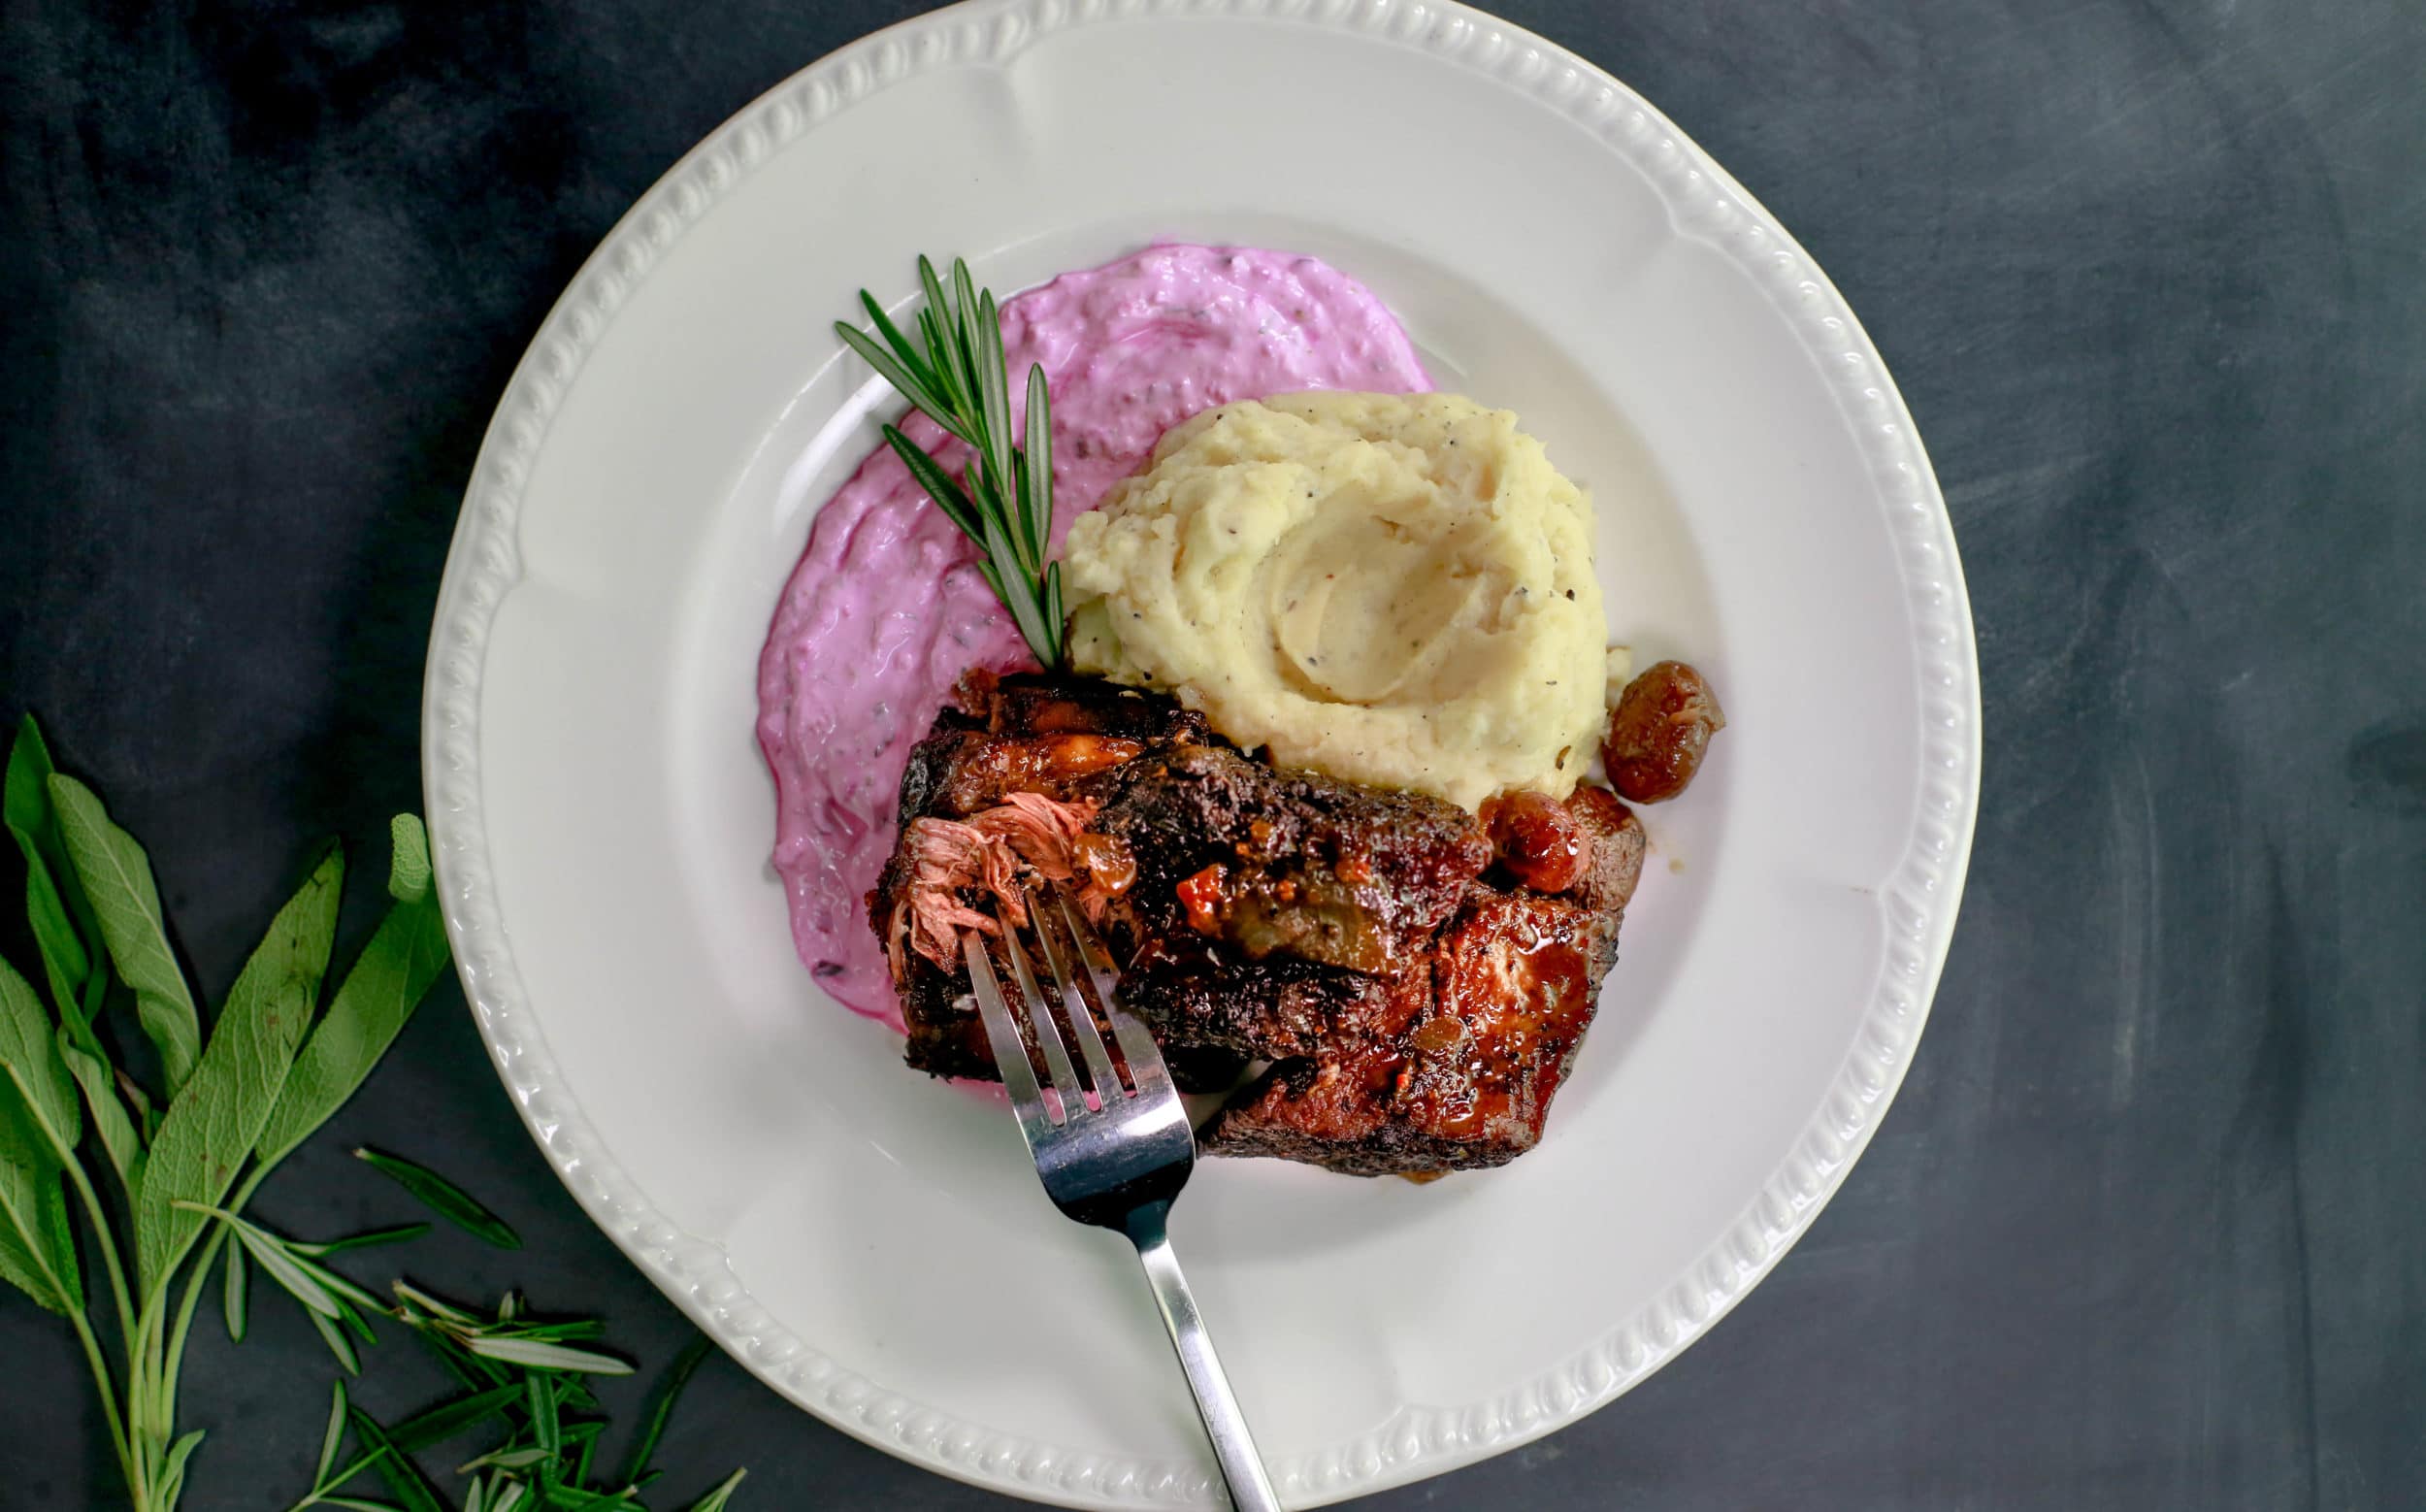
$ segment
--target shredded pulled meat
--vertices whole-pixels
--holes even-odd
[[[1099,916],[1103,899],[1118,887],[1098,884],[1096,852],[1102,838],[1084,835],[1098,806],[1086,799],[1064,804],[1032,792],[1012,792],[1000,804],[962,821],[935,817],[915,818],[906,828],[903,841],[913,869],[904,899],[895,907],[887,945],[896,981],[906,977],[905,947],[948,970],[957,969],[960,951],[958,933],[963,928],[993,936],[1000,931],[994,915],[969,905],[963,895],[972,890],[991,897],[1014,927],[1028,922],[1022,888],[1027,881],[1065,882],[1088,876],[1078,898],[1091,917]]]

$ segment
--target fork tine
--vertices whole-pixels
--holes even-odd
[[[1000,980],[979,936],[971,932],[963,935],[963,949],[988,1038],[1024,1136],[1033,1152],[1054,1129],[1023,1039],[1014,1022]]]
[[[1000,904],[996,913],[1003,933],[1004,954],[1012,966],[1039,1049],[1043,1053],[1060,1104],[1062,1124],[1081,1116],[1088,1111],[1075,1069],[1052,1017],[1050,1004],[1040,988],[1019,936]]]
[[[1068,965],[1067,956],[1075,950],[1074,944],[1066,951],[1058,937],[1054,919],[1061,911],[1059,906],[1047,907],[1032,889],[1025,897],[1055,986],[1088,1069],[1090,1081],[1099,1100],[1109,1100],[1126,1096],[1095,1020],[1095,1016]],[[1061,901],[1057,894],[1052,902],[1058,905]]]
[[[1095,985],[1106,1018],[1128,1063],[1131,1080],[1141,1095],[1172,1086],[1159,1048],[1142,1023],[1125,1009],[1120,1001],[1116,970],[1099,937],[1065,891],[1058,888],[1054,891],[1062,917],[1077,948],[1078,954]]]

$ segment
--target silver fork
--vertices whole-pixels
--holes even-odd
[[[1095,932],[1065,891],[1055,887],[1048,905],[1031,889],[1024,897],[1059,1000],[1087,1071],[1084,1088],[1017,930],[998,908],[1003,949],[1051,1085],[1040,1086],[1002,983],[978,934],[965,932],[961,941],[989,1040],[1045,1191],[1067,1218],[1119,1232],[1133,1243],[1192,1390],[1230,1496],[1239,1512],[1277,1512],[1279,1503],[1166,1235],[1167,1211],[1192,1171],[1196,1138],[1178,1093],[1151,1035],[1120,1003],[1116,970]],[[1128,1068],[1127,1084],[1117,1072],[1070,962],[1073,956],[1091,983]]]

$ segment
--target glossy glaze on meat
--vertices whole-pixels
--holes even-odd
[[[1269,768],[1224,745],[1176,703],[1089,680],[1008,679],[972,681],[913,757],[902,794],[902,817],[967,820],[1025,791],[1093,812],[1075,851],[1098,876],[1105,931],[1124,965],[1124,997],[1154,1032],[1184,1087],[1227,1088],[1250,1060],[1269,1064],[1201,1132],[1207,1154],[1282,1156],[1358,1174],[1428,1174],[1501,1164],[1534,1144],[1590,1020],[1643,861],[1643,830],[1613,793],[1587,785],[1562,803],[1535,794],[1505,798],[1481,819],[1438,801]],[[997,1074],[963,971],[907,951],[899,970],[912,1065],[937,1074],[991,1079]],[[905,846],[869,898],[871,923],[885,931],[911,881]]]
[[[1351,1173],[1426,1175],[1502,1164],[1539,1142],[1551,1105],[1595,1011],[1600,983],[1614,962],[1623,910],[1640,873],[1644,843],[1641,827],[1611,795],[1570,801],[1589,857],[1564,896],[1477,884],[1432,948],[1362,1003],[1350,1032],[1335,1035],[1309,1055],[1283,1060],[1228,1103],[1202,1134],[1208,1154],[1280,1156]]]
[[[1137,883],[1115,915],[1131,947],[1193,937],[1228,947],[1227,956],[1249,961],[1295,960],[1380,975],[1426,944],[1490,860],[1490,846],[1474,817],[1453,805],[1415,795],[1381,792],[1301,772],[1278,771],[1224,747],[1181,744],[1128,765],[1092,789],[1102,805],[1093,827],[1123,840],[1138,860]]]
[[[1130,755],[1206,738],[1201,720],[1170,700],[1137,694],[1098,680],[970,674],[909,759],[900,801],[902,838],[867,901],[870,925],[888,944],[907,1032],[905,1058],[911,1067],[942,1076],[995,1081],[999,1075],[962,967],[947,970],[914,951],[890,948],[902,927],[918,869],[910,831],[919,819],[966,820],[1003,802],[1012,791],[1035,792],[1061,803],[1083,797],[1086,783]],[[1235,1076],[1241,1063],[1228,1051],[1210,1050],[1198,1056],[1171,1056],[1175,1075],[1186,1074],[1188,1085],[1217,1088]],[[972,896],[970,905],[983,911],[988,901]],[[1111,855],[1090,845],[1094,857]]]

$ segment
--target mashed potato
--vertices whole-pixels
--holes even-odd
[[[1583,772],[1604,724],[1606,622],[1592,564],[1590,504],[1510,414],[1451,394],[1386,395],[1317,392],[1225,406],[1175,427],[1157,446],[1152,463],[1070,524],[1063,566],[1073,604],[1070,648],[1077,669],[1174,692],[1238,744],[1351,780],[1429,793],[1473,808],[1500,791],[1527,787],[1565,797]]]

